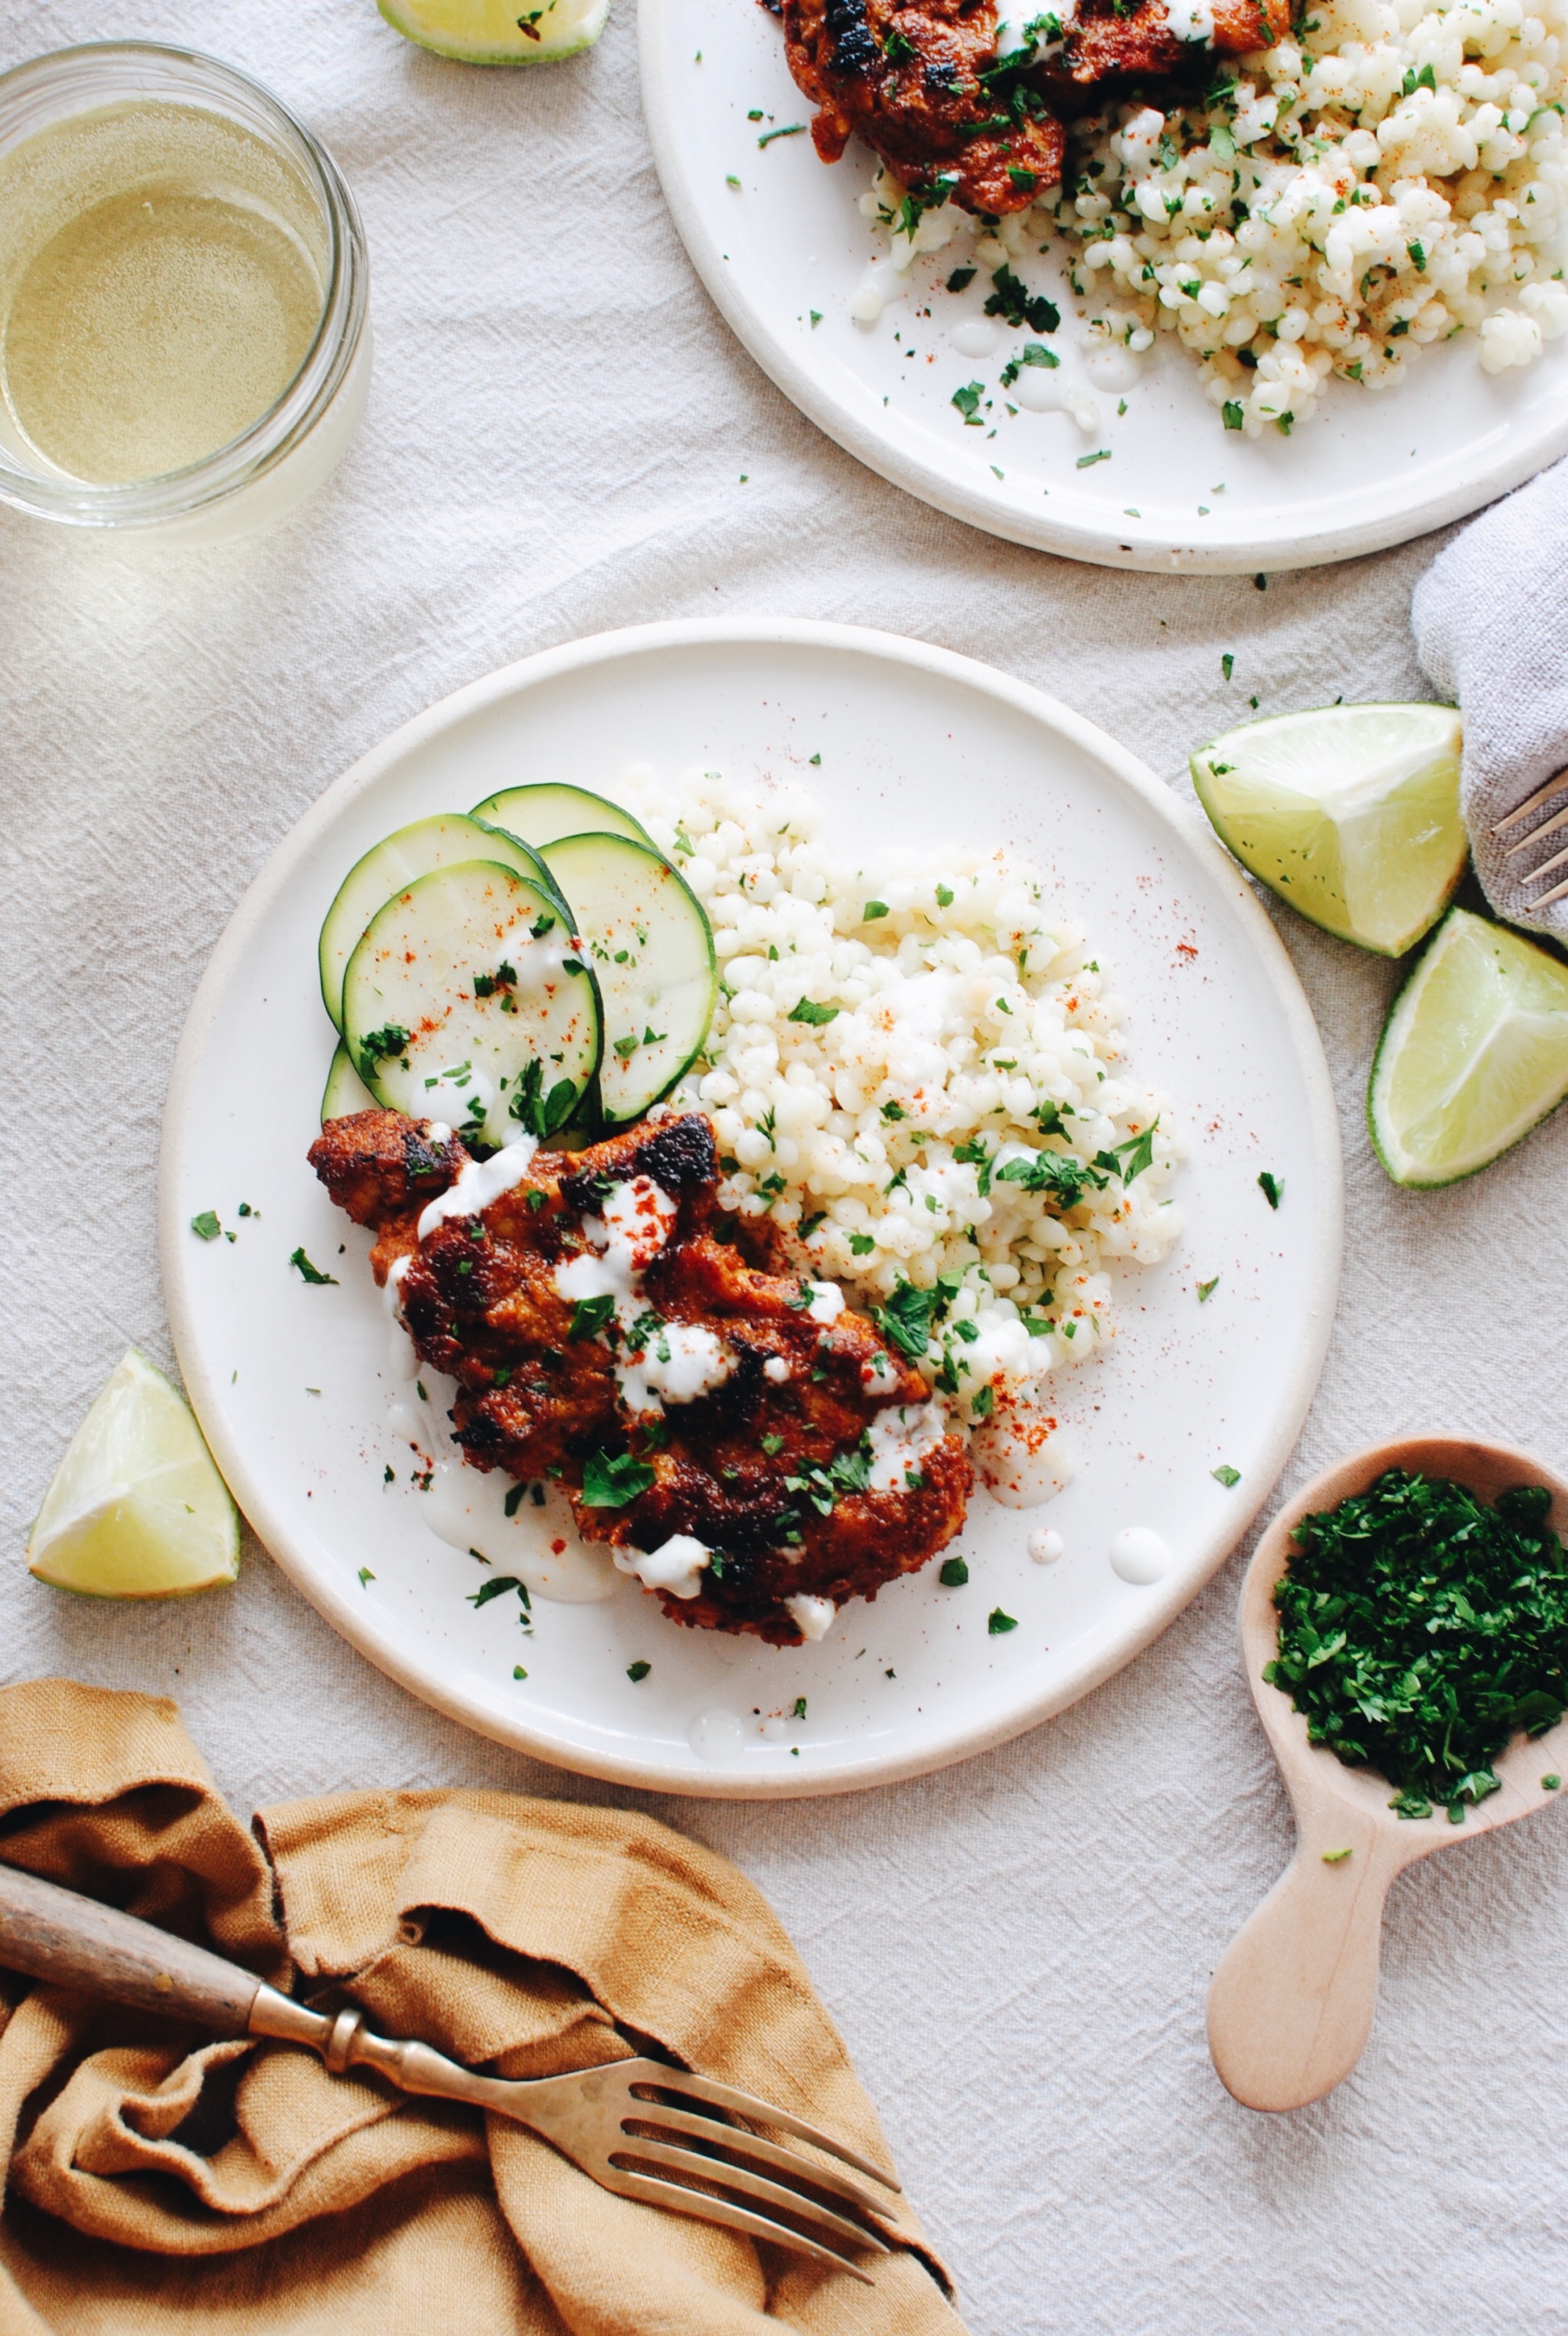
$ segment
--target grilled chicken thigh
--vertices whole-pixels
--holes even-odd
[[[396,1280],[401,1313],[423,1360],[458,1380],[453,1431],[469,1462],[529,1482],[551,1476],[566,1489],[583,1537],[610,1543],[623,1570],[638,1572],[674,1620],[794,1645],[825,1630],[837,1605],[922,1566],[961,1529],[973,1475],[961,1442],[950,1435],[920,1375],[837,1290],[792,1275],[768,1227],[740,1223],[716,1206],[718,1170],[712,1125],[701,1113],[668,1114],[578,1154],[518,1146],[479,1164],[447,1131],[383,1110],[333,1121],[310,1150],[312,1164],[337,1203],[377,1235],[371,1260],[377,1280]]]
[[[1214,0],[1212,44],[1181,36],[1163,0],[1071,0],[1031,16],[1036,45],[998,54],[998,14],[995,0],[778,0],[792,75],[818,110],[811,129],[823,161],[838,161],[852,134],[861,136],[920,206],[950,198],[969,211],[997,217],[1024,209],[1060,178],[1065,136],[1059,114],[1082,112],[1100,90],[1143,79],[1163,79],[1189,73],[1210,54],[1242,54],[1271,45],[1290,27],[1289,0]]]

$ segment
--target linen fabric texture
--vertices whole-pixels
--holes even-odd
[[[1568,896],[1539,910],[1532,904],[1568,876],[1568,862],[1544,882],[1528,882],[1528,875],[1568,843],[1564,829],[1511,860],[1508,853],[1568,805],[1568,462],[1563,462],[1495,504],[1450,541],[1417,585],[1410,618],[1421,664],[1439,695],[1461,707],[1464,727],[1462,805],[1478,876],[1493,909],[1512,922],[1568,935]],[[1528,819],[1499,838],[1495,828],[1560,772],[1563,785]]]
[[[886,2234],[899,2244],[868,2285],[716,2226],[610,2195],[521,2125],[454,2104],[408,2098],[373,2078],[332,2077],[307,2049],[210,2038],[0,1972],[0,2134],[10,2159],[9,2201],[0,2228],[0,2336],[157,2336],[177,2330],[297,2336],[749,2336],[774,2327],[862,2336],[962,2336],[940,2271],[907,2207],[891,2193]],[[879,2123],[793,1948],[759,1893],[726,1861],[642,1815],[485,1790],[371,1791],[293,1802],[262,1811],[248,1832],[225,1806],[170,1701],[45,1679],[0,1691],[0,1849],[5,1860],[196,1940],[326,2010],[355,2003],[382,2032],[421,2037],[459,2060],[524,2078],[654,2050],[785,2106],[887,2165]]]

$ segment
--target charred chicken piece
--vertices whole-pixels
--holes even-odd
[[[1191,79],[1211,54],[1237,55],[1269,47],[1290,29],[1290,0],[1214,0],[1213,46],[1177,36],[1164,0],[1081,0],[1033,18],[1037,46],[998,57],[997,0],[777,0],[793,78],[819,109],[811,129],[823,161],[837,161],[852,135],[859,134],[900,181],[917,211],[950,198],[970,212],[997,216],[1023,210],[1060,178],[1065,136],[1057,113],[1080,114],[1094,92],[1139,80]]]
[[[1018,81],[1016,95],[997,86],[995,0],[781,0],[789,68],[799,88],[820,109],[811,127],[822,160],[837,161],[853,133],[872,147],[920,207],[950,198],[969,211],[996,216],[1022,209],[1059,179],[1065,134],[1038,91]]]
[[[719,1173],[712,1126],[703,1114],[669,1114],[580,1153],[506,1153],[519,1177],[497,1194],[496,1163],[471,1164],[462,1144],[393,1112],[365,1112],[330,1124],[311,1149],[311,1163],[336,1202],[377,1234],[371,1262],[379,1283],[396,1273],[402,1313],[422,1360],[458,1379],[453,1430],[469,1463],[529,1482],[552,1475],[566,1488],[582,1536],[612,1545],[626,1571],[639,1571],[673,1620],[792,1645],[821,1631],[839,1604],[922,1566],[962,1528],[973,1475],[960,1440],[947,1435],[920,1374],[829,1285],[802,1282],[766,1228],[750,1228],[744,1251],[715,1198]]]
[[[1213,9],[1213,48],[1176,36],[1163,0],[1145,0],[1119,13],[1115,0],[1080,0],[1076,19],[1066,29],[1061,54],[1040,70],[1040,79],[1060,101],[1082,102],[1083,93],[1133,80],[1191,76],[1212,55],[1241,55],[1270,47],[1290,32],[1290,0],[1218,0]]]

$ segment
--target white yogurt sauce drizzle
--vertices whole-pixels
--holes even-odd
[[[638,1577],[648,1589],[663,1591],[683,1600],[696,1597],[703,1588],[702,1574],[710,1562],[711,1552],[691,1535],[676,1535],[653,1552],[645,1552],[633,1550],[615,1550],[612,1562],[619,1572]]]
[[[1185,43],[1213,47],[1214,37],[1214,16],[1212,0],[1164,0],[1169,28],[1176,38]]]
[[[584,1218],[583,1230],[591,1250],[554,1268],[557,1292],[570,1303],[608,1296],[613,1299],[615,1321],[624,1337],[648,1310],[642,1293],[641,1276],[667,1241],[678,1213],[678,1203],[650,1178],[642,1175],[613,1186],[598,1218]],[[646,1335],[647,1342],[632,1358],[618,1359],[615,1368],[621,1400],[633,1414],[661,1413],[666,1404],[687,1404],[723,1384],[735,1368],[736,1356],[729,1344],[704,1326],[666,1322]]]
[[[877,1413],[867,1430],[872,1454],[870,1486],[872,1491],[905,1490],[909,1474],[919,1471],[922,1455],[943,1439],[947,1427],[941,1406],[934,1401],[920,1406],[889,1406]]]
[[[539,1146],[534,1136],[523,1134],[483,1162],[468,1160],[453,1186],[428,1203],[418,1220],[416,1237],[422,1244],[446,1221],[474,1217],[524,1180]]]
[[[805,1640],[816,1641],[824,1638],[836,1617],[837,1610],[833,1601],[803,1592],[787,1597],[782,1603]]]

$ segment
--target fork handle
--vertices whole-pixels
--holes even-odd
[[[227,2039],[253,2034],[277,2036],[321,2048],[331,2023],[260,1981],[254,1973],[154,1925],[11,1865],[0,1864],[0,1965],[39,1981],[81,1990],[144,2012],[186,2018]]]

